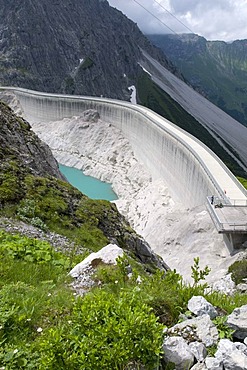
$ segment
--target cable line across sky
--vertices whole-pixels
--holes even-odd
[[[179,34],[170,27],[163,21],[157,16],[154,14],[138,1],[136,0],[132,0],[148,13],[162,24],[173,33],[177,35]],[[156,0],[152,0],[157,4],[171,16],[182,25],[189,31],[192,33],[195,33],[180,20],[173,14]]]

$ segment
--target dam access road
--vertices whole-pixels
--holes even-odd
[[[218,157],[207,147],[191,135],[149,109],[141,106],[122,101],[93,97],[51,94],[13,87],[0,87],[0,90],[14,94],[20,103],[24,118],[31,122],[49,122],[80,115],[84,111],[90,109],[97,110],[102,120],[110,123],[121,130],[123,134],[129,141],[137,157],[151,173],[154,179],[163,178],[166,182],[174,198],[178,200],[189,207],[205,204],[219,233],[224,234],[225,241],[230,249],[241,247],[247,240],[247,192],[235,177]],[[209,200],[212,195],[217,202],[212,205]]]

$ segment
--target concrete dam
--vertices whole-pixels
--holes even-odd
[[[120,129],[131,145],[138,160],[142,162],[149,171],[154,179],[163,178],[167,184],[173,197],[189,207],[205,204],[219,233],[226,233],[231,245],[247,240],[247,192],[235,177],[218,157],[207,147],[191,135],[149,109],[141,106],[122,101],[103,98],[50,94],[12,87],[0,87],[0,90],[5,90],[14,93],[20,103],[25,118],[31,122],[49,122],[80,115],[84,110],[93,109],[98,111],[101,119]],[[235,212],[234,220],[229,221],[224,214],[219,214],[225,209],[231,213]],[[209,201],[213,194],[214,202]]]

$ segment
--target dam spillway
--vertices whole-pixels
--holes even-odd
[[[215,199],[220,199],[221,203],[226,204],[230,207],[239,205],[243,207],[247,207],[247,192],[223,163],[214,153],[198,140],[164,118],[144,107],[121,101],[103,98],[50,94],[18,88],[1,87],[0,90],[10,91],[15,94],[21,105],[25,118],[31,122],[43,122],[47,123],[81,115],[85,110],[92,109],[98,111],[101,119],[120,129],[131,145],[137,158],[149,171],[154,179],[162,178],[166,182],[173,197],[189,208],[199,205],[206,204],[207,197],[214,195]],[[232,229],[224,228],[227,223],[220,220],[212,206],[208,211],[217,228],[221,227],[220,232],[230,234]],[[241,228],[237,228],[238,220],[233,223],[233,234],[239,233],[243,234],[238,241],[242,242],[247,240],[247,220],[243,222],[241,218]],[[236,244],[231,235],[231,245]]]

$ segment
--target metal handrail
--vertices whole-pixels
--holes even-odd
[[[217,230],[220,232],[245,231],[247,231],[247,219],[246,222],[238,221],[240,222],[221,222],[215,210],[215,209],[219,208],[230,207],[235,207],[234,205],[225,203],[223,199],[215,197],[212,200],[212,197],[207,197],[207,200],[206,205],[209,213],[212,219],[213,220]]]

